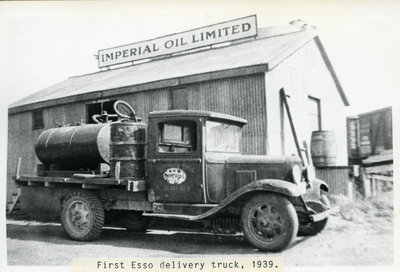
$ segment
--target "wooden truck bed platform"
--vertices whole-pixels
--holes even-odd
[[[57,177],[21,175],[21,176],[15,178],[15,184],[21,186],[33,186],[56,187],[69,187],[73,186],[76,187],[78,186],[87,189],[101,189],[109,187],[125,187],[127,191],[135,192],[144,191],[146,190],[145,181],[126,178],[119,179],[108,177],[83,177],[79,178],[75,177]]]

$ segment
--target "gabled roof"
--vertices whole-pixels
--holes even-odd
[[[177,85],[204,80],[226,77],[233,74],[245,74],[270,70],[310,41],[318,37],[313,29],[305,29],[301,28],[294,31],[292,27],[292,31],[287,31],[283,34],[278,34],[266,31],[261,31],[257,39],[224,47],[216,48],[152,61],[131,66],[72,77],[26,97],[10,105],[8,109],[10,113],[77,101],[85,99],[91,99],[120,94],[114,90],[125,87],[136,86],[136,88],[130,88],[129,92]],[[332,74],[336,84],[345,104],[348,103],[343,91],[326,56],[322,54]],[[232,73],[225,74],[226,70]],[[218,75],[214,72],[223,72]],[[163,80],[166,84],[160,84]]]

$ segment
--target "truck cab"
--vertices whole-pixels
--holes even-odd
[[[214,204],[218,203],[238,189],[250,183],[263,178],[293,181],[292,170],[294,166],[300,172],[301,160],[295,156],[274,156],[240,155],[241,130],[248,122],[244,119],[225,114],[202,111],[172,110],[174,111],[150,112],[148,123],[147,168],[147,182],[151,201],[163,203]],[[304,181],[303,186],[307,186]]]
[[[227,115],[200,111],[177,111],[152,112],[149,117],[148,132],[148,177],[149,190],[154,191],[155,202],[205,204],[216,203],[225,197],[226,190],[224,167],[211,158],[216,155],[220,158],[239,154],[240,144],[240,133],[242,128],[247,122],[243,119]]]

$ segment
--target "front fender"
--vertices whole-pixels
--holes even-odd
[[[287,181],[275,179],[262,179],[250,183],[240,188],[228,196],[220,202],[218,206],[211,209],[205,213],[194,217],[189,220],[197,220],[204,219],[215,214],[236,200],[245,195],[249,193],[256,192],[271,192],[293,197],[298,197],[306,193],[306,183],[304,182],[300,185],[295,184]]]
[[[327,192],[329,192],[329,187],[325,181],[315,178],[315,179],[311,181],[311,187],[317,190],[321,190]]]
[[[309,189],[304,197],[305,200],[320,200],[321,196],[321,191],[328,192],[329,192],[329,187],[325,181],[319,179],[315,179],[310,182],[311,186],[311,189]]]
[[[319,185],[317,185],[320,190],[327,192],[329,192],[329,188],[328,184],[324,181],[317,179],[315,179],[315,182]]]
[[[286,181],[277,179],[261,179],[263,180],[258,180],[250,183],[240,188],[232,194],[238,194],[242,195],[251,191],[265,191],[278,193],[289,196],[297,197],[305,193],[306,183],[300,185]]]

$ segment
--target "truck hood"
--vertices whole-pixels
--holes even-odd
[[[207,164],[225,164],[226,177],[231,176],[232,180],[237,179],[241,179],[240,177],[248,176],[251,180],[270,179],[278,179],[287,180],[290,175],[292,167],[296,164],[301,166],[301,159],[296,156],[270,155],[245,155],[221,153],[207,153],[205,157]]]

